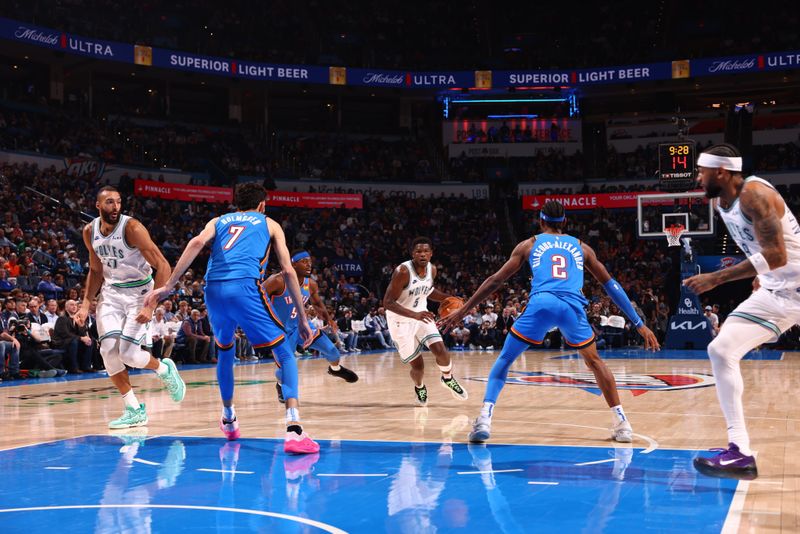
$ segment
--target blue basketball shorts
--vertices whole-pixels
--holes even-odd
[[[560,296],[553,293],[542,292],[532,294],[526,308],[521,316],[511,327],[510,333],[519,340],[532,345],[538,345],[542,343],[546,334],[554,327],[558,327],[567,345],[577,349],[585,348],[594,342],[595,337],[582,304],[578,300]]]
[[[218,345],[224,350],[234,343],[235,326],[239,325],[255,348],[273,348],[285,341],[285,334],[281,324],[270,305],[269,300],[256,279],[237,279],[236,280],[212,281],[207,283],[205,290],[210,323]]]

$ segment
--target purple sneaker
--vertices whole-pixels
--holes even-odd
[[[754,456],[747,456],[741,453],[738,446],[734,443],[729,443],[729,449],[712,449],[710,450],[719,453],[709,458],[703,457],[698,457],[694,459],[694,467],[700,472],[706,475],[721,478],[730,478],[750,480],[755,479],[758,475],[756,464]]]

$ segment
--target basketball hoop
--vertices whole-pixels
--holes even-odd
[[[686,229],[683,225],[679,224],[675,225],[672,225],[663,230],[668,242],[668,246],[671,247],[680,246],[680,238],[683,233],[685,233]]]

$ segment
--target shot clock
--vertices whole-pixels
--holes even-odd
[[[660,188],[663,191],[691,190],[696,178],[695,167],[695,147],[693,141],[659,144],[659,162]]]

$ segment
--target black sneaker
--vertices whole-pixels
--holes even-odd
[[[420,406],[426,406],[428,397],[427,389],[424,384],[421,388],[414,386],[415,391],[417,404]]]
[[[354,372],[340,365],[340,370],[335,371],[329,366],[327,371],[330,375],[344,379],[346,382],[351,383],[358,381],[358,375]]]
[[[442,386],[450,391],[454,397],[459,400],[467,400],[468,396],[467,392],[452,375],[450,379],[446,379],[442,375],[441,380]]]
[[[282,391],[282,387],[280,383],[276,381],[276,388],[279,402],[283,404],[285,404],[285,400]]]

